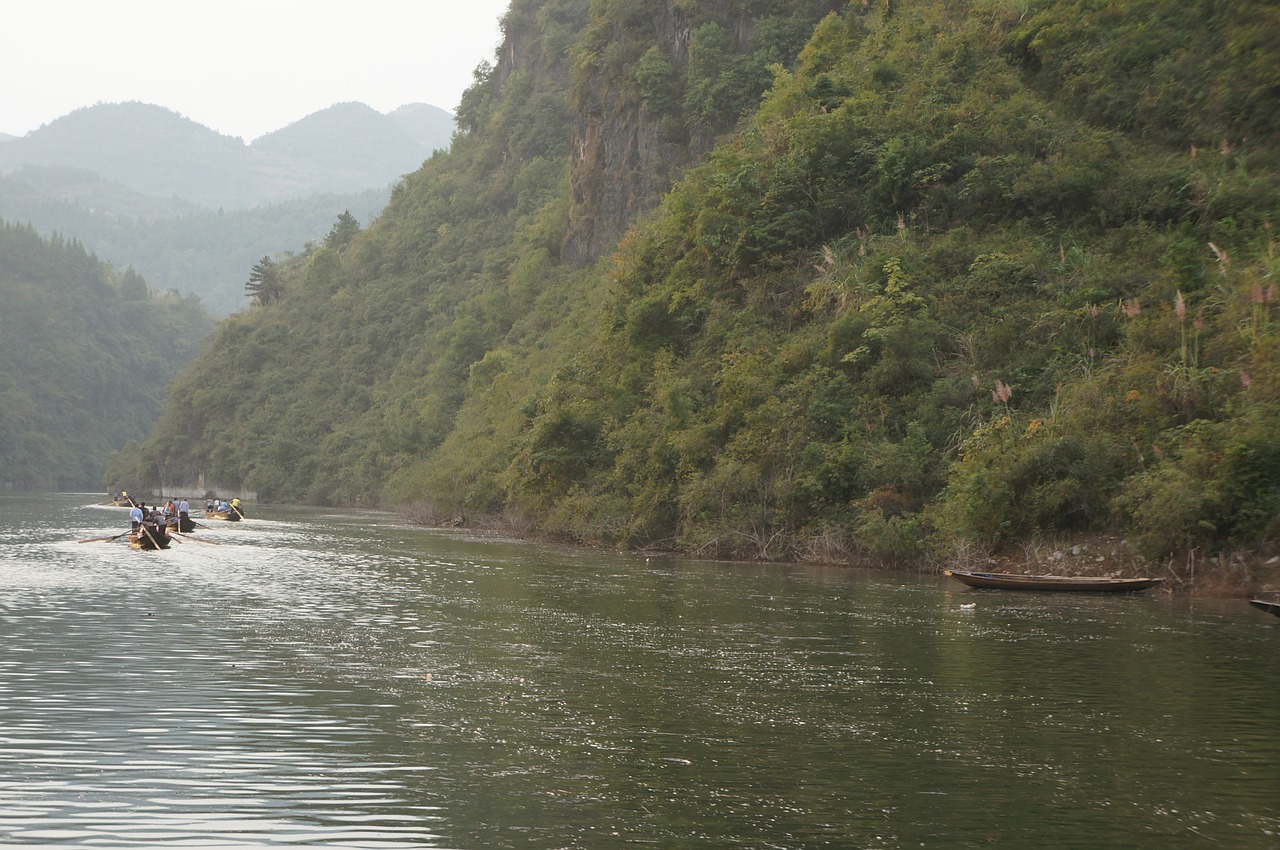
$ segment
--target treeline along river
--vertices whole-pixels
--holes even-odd
[[[213,524],[164,552],[132,552],[119,542],[76,543],[124,530],[128,512],[96,505],[93,495],[0,496],[0,840],[8,844],[525,848],[660,846],[712,848],[1107,847],[1280,848],[1280,621],[1237,601],[1193,600],[1151,592],[1135,595],[1022,594],[969,590],[940,576],[831,568],[684,561],[554,548],[404,527],[392,516],[252,505],[248,522]]]

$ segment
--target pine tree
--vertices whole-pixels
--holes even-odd
[[[348,210],[344,210],[339,216],[325,239],[325,245],[332,248],[339,249],[344,248],[360,230],[358,221]]]
[[[128,301],[146,301],[149,297],[149,288],[144,278],[136,270],[133,266],[128,266],[121,276],[118,285],[122,296]]]
[[[264,256],[252,269],[248,281],[245,286],[246,292],[251,298],[263,306],[267,306],[272,302],[278,300],[283,294],[283,286],[280,276],[279,268],[269,256]]]

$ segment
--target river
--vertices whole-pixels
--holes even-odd
[[[701,562],[559,548],[407,527],[390,515],[252,506],[246,523],[213,523],[165,552],[134,552],[118,542],[76,542],[122,531],[128,512],[95,504],[93,495],[0,495],[0,841],[8,845],[546,848],[1280,847],[1280,621],[1235,600],[1191,600],[1156,592],[1120,596],[973,591],[939,576],[803,566]]]

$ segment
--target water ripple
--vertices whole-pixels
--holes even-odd
[[[701,848],[1129,846],[1273,848],[1280,828],[1279,664],[1273,618],[1150,597],[1011,596],[958,592],[938,578],[780,565],[702,564],[562,550],[401,528],[388,516],[261,508],[245,523],[220,523],[163,553],[137,553],[115,543],[75,541],[118,534],[126,514],[72,497],[0,497],[0,841],[12,844],[546,848],[651,845]]]

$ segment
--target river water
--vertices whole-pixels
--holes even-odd
[[[255,506],[244,524],[215,523],[165,552],[134,552],[118,542],[77,543],[123,530],[127,512],[94,504],[93,495],[0,495],[0,841],[8,845],[563,848],[1280,847],[1280,621],[1237,601],[1186,600],[1164,595],[1021,594],[970,590],[938,576],[813,567],[694,562],[555,548],[405,527],[388,515]]]

